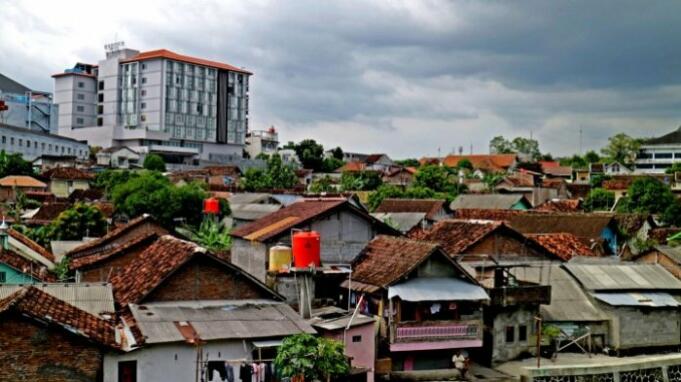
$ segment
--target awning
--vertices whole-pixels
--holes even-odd
[[[253,346],[256,348],[270,348],[282,346],[283,340],[279,339],[276,340],[268,340],[256,341],[252,341]]]
[[[472,301],[489,300],[489,297],[483,288],[470,282],[455,278],[418,278],[388,287],[388,297],[392,298],[396,296],[405,301],[455,301],[468,300]]]
[[[637,306],[660,307],[677,307],[681,306],[681,303],[671,295],[667,293],[655,292],[637,293],[629,292],[627,293],[592,293],[593,297],[612,306]]]

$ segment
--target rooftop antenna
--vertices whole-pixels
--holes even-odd
[[[581,156],[583,153],[583,148],[582,129],[581,125],[580,124],[579,133],[579,150]]]
[[[470,155],[473,155],[473,145],[471,141],[470,146]]]

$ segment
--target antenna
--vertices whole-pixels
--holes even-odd
[[[470,146],[470,150],[469,154],[472,155],[473,155],[473,145],[471,141]]]
[[[583,133],[581,125],[580,124],[579,133],[579,151],[581,156],[583,153],[583,138],[582,133]]]

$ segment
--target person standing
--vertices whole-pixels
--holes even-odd
[[[454,366],[459,372],[462,379],[464,379],[467,371],[467,360],[465,355],[459,350],[457,350],[455,354],[452,358],[452,363],[453,361]]]

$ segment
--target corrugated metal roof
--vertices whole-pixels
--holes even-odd
[[[667,293],[633,293],[593,293],[594,298],[613,306],[638,306],[661,307],[677,307],[681,306],[681,302],[677,301],[673,296]]]
[[[254,221],[259,219],[282,208],[282,205],[276,204],[257,204],[254,203],[250,204],[230,204],[231,212],[231,216],[236,219],[247,221]]]
[[[607,315],[593,304],[587,295],[572,276],[558,264],[544,264],[543,266],[523,268],[515,268],[511,269],[511,273],[519,280],[537,283],[551,286],[551,303],[547,305],[541,305],[541,313],[546,321],[579,322],[586,322],[603,321],[608,320]]]
[[[388,298],[398,297],[402,300],[409,301],[448,301],[465,300],[470,301],[489,300],[489,297],[483,288],[470,282],[455,278],[435,278],[421,277],[394,285],[388,287]]]
[[[272,195],[268,193],[234,193],[228,198],[229,204],[243,204],[264,203],[271,200]]]
[[[466,194],[460,195],[450,204],[450,209],[452,210],[472,208],[487,209],[510,209],[517,203],[521,201],[524,197],[523,195],[515,194],[492,194],[486,195],[482,194],[478,195],[472,194]]]
[[[662,253],[674,261],[678,264],[681,264],[681,248],[669,246],[670,245],[660,245],[655,247],[658,251]]]
[[[375,218],[384,222],[390,225],[404,233],[408,232],[415,227],[420,225],[420,224],[424,219],[427,213],[409,212],[392,212],[382,213],[371,213]]]
[[[114,302],[111,284],[98,283],[94,284],[86,283],[56,283],[52,284],[32,284],[30,285],[50,295],[91,314],[98,316],[102,313],[111,313],[115,311]],[[22,287],[22,285],[0,285],[0,299],[7,297]]]
[[[681,282],[661,266],[656,264],[636,264],[632,263],[624,264],[575,264],[569,263],[564,266],[586,289],[594,291],[605,290],[681,290]]]
[[[310,320],[310,323],[315,327],[330,331],[337,330],[345,329],[350,322],[352,328],[353,327],[364,325],[377,322],[373,317],[360,314],[356,315],[351,323],[352,314],[350,313],[340,317],[328,318],[326,319],[317,317]]]
[[[303,197],[299,195],[285,194],[272,194],[271,197],[280,203],[285,206],[287,206],[298,201],[302,199]]]
[[[176,327],[175,322],[189,322],[202,340],[263,338],[274,337],[281,337],[303,332],[310,333],[316,333],[313,328],[286,304],[265,300],[241,300],[239,301],[207,301],[155,303],[139,305],[131,304],[130,308],[142,333],[146,338],[147,343],[159,343],[185,341],[183,337]]]

